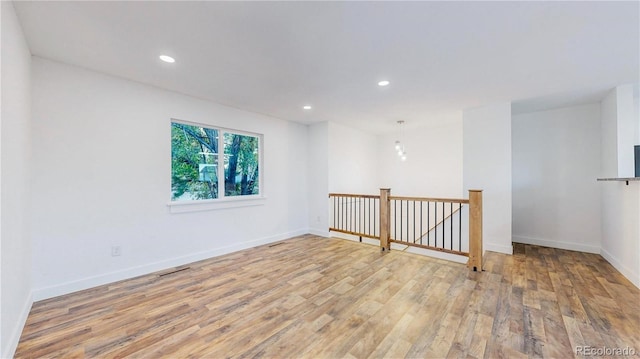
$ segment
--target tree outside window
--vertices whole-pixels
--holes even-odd
[[[171,125],[172,171],[172,201],[217,199],[227,197],[254,195],[259,195],[260,187],[259,165],[260,153],[260,135],[242,134],[229,130],[182,123],[173,121]],[[221,163],[220,153],[223,154]]]

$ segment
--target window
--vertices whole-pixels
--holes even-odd
[[[201,125],[172,121],[171,126],[172,180],[171,195],[172,201],[192,201],[217,199],[229,197],[260,195],[260,169],[261,135],[245,133],[219,128],[206,127]]]

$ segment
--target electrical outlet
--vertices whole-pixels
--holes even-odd
[[[321,219],[320,215],[319,217],[318,215],[316,219],[317,223],[320,223]]]
[[[120,256],[121,254],[121,247],[119,246],[112,246],[111,249],[111,255],[114,256]]]

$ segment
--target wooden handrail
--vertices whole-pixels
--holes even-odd
[[[377,199],[381,197],[378,195],[371,195],[353,194],[333,193],[329,193],[329,198],[332,197],[342,197],[361,198],[373,198]]]
[[[468,204],[470,200],[466,199],[461,199],[439,198],[418,197],[396,196],[390,196],[389,199],[392,200],[408,200],[413,201],[434,202],[457,203]]]

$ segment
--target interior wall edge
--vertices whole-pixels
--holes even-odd
[[[7,342],[7,346],[4,348],[4,352],[0,354],[0,358],[12,358],[16,350],[20,340],[22,332],[27,320],[32,306],[34,302],[33,295],[33,290],[29,295],[24,304],[20,312],[18,321],[14,327],[12,332]]]
[[[512,245],[503,245],[491,243],[484,241],[483,245],[485,251],[489,251],[501,253],[511,255],[513,254],[513,249]]]
[[[308,231],[309,234],[317,235],[318,236],[327,238],[331,237],[331,235],[329,231],[325,229],[325,230],[313,228],[310,228]]]
[[[617,258],[605,249],[601,248],[600,255],[615,268],[635,286],[640,289],[640,273],[635,272],[626,266]]]

